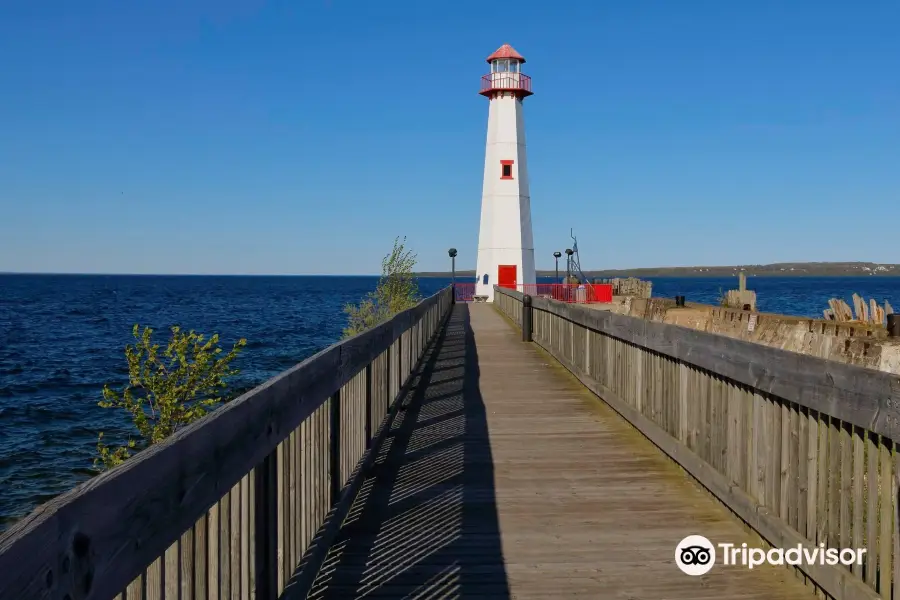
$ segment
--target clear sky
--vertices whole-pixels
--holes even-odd
[[[566,249],[570,227],[576,228],[584,269],[829,260],[900,261],[900,3],[816,1],[574,1],[520,0],[515,2],[392,0],[0,0],[0,271],[151,273],[376,273],[395,236],[407,236],[424,270],[448,269],[447,247],[459,248],[458,268],[475,268],[488,101],[477,94],[487,55],[507,41],[525,56],[536,94],[524,101],[537,266],[552,269],[552,251]]]

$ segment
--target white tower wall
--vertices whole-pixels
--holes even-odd
[[[475,294],[493,300],[493,286],[499,284],[497,268],[501,265],[516,265],[516,285],[535,284],[535,267],[522,98],[513,92],[496,92],[490,101],[486,147],[481,217],[477,262]],[[512,179],[501,178],[503,160],[512,161]]]

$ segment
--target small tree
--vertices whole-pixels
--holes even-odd
[[[220,404],[231,399],[227,394],[227,379],[239,372],[230,365],[247,342],[243,338],[237,341],[231,351],[223,355],[218,333],[207,339],[193,331],[186,333],[176,326],[171,328],[172,336],[167,347],[160,354],[160,346],[152,342],[152,329],[145,327],[141,332],[137,323],[132,330],[136,343],[126,347],[125,352],[129,373],[128,382],[121,391],[104,386],[101,407],[126,409],[130,413],[141,440],[130,439],[125,446],[111,448],[103,443],[103,432],[99,433],[94,466],[105,469],[121,464],[135,452],[163,440],[185,426],[201,418]]]
[[[358,305],[348,304],[344,310],[348,317],[348,324],[344,331],[344,337],[351,337],[390,319],[394,315],[414,306],[419,302],[418,289],[414,271],[418,256],[405,248],[406,237],[401,241],[399,237],[394,242],[393,250],[382,260],[382,274],[375,291],[371,292]]]

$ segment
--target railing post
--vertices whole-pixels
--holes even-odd
[[[528,295],[523,295],[522,310],[522,338],[523,342],[532,342],[532,318],[533,314],[532,303],[532,296]]]
[[[277,471],[276,450],[272,450],[253,471],[254,487],[253,491],[254,529],[255,543],[254,558],[254,578],[255,596],[257,600],[274,600],[277,595],[277,545],[278,541],[277,528],[278,511],[277,500]]]
[[[329,454],[330,462],[330,497],[332,507],[336,504],[339,498],[342,485],[342,480],[340,471],[341,459],[341,441],[340,436],[341,426],[341,393],[339,388],[331,397],[330,408],[330,450]]]
[[[373,395],[374,397],[373,388],[372,363],[370,363],[366,366],[365,373],[365,431],[366,449],[369,449],[371,445],[372,431]]]
[[[589,376],[591,376],[590,340],[591,330],[585,327],[585,373]]]
[[[385,356],[385,373],[383,378],[386,383],[385,401],[384,414],[380,415],[382,419],[389,410],[392,402],[391,393],[391,354],[393,342],[388,347]]]
[[[401,332],[398,338],[398,349],[397,372],[397,391],[398,395],[404,381],[403,380],[404,361],[403,356],[403,334],[406,332]]]

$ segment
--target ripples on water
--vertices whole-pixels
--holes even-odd
[[[823,311],[828,308],[828,300],[832,298],[842,298],[852,307],[852,293],[858,293],[868,301],[872,297],[881,304],[888,299],[896,310],[900,309],[900,277],[870,277],[747,277],[747,288],[756,291],[759,310],[763,312],[819,318],[823,318]],[[687,301],[717,304],[720,293],[730,289],[738,289],[736,278],[708,278],[698,279],[676,278],[653,278],[653,296],[672,297],[685,294]]]
[[[112,440],[130,434],[130,419],[118,411],[97,407],[104,382],[119,386],[128,373],[123,351],[135,322],[155,328],[159,342],[168,340],[168,328],[175,324],[207,334],[219,333],[223,346],[229,347],[241,336],[249,343],[235,363],[242,373],[231,381],[239,390],[253,387],[339,339],[345,322],[343,305],[357,301],[376,286],[376,277],[238,277],[32,276],[0,275],[0,530],[41,503],[91,476],[98,430],[105,430]],[[422,280],[421,293],[431,295],[444,281]]]
[[[176,324],[205,334],[218,333],[226,348],[243,336],[249,343],[235,363],[242,373],[232,381],[239,390],[250,389],[339,339],[345,320],[342,307],[363,297],[378,281],[373,277],[248,277],[0,275],[0,531],[36,506],[90,477],[98,430],[106,431],[111,442],[131,433],[129,418],[117,411],[97,407],[105,382],[119,387],[127,374],[123,351],[135,323],[156,328],[160,342],[167,340],[169,326]],[[758,292],[761,311],[820,317],[829,297],[849,298],[855,292],[900,306],[900,278],[750,278],[747,285]],[[736,279],[654,279],[654,296],[684,295],[691,301],[715,303],[721,290],[736,287]],[[421,294],[430,295],[449,283],[449,279],[420,279]]]

